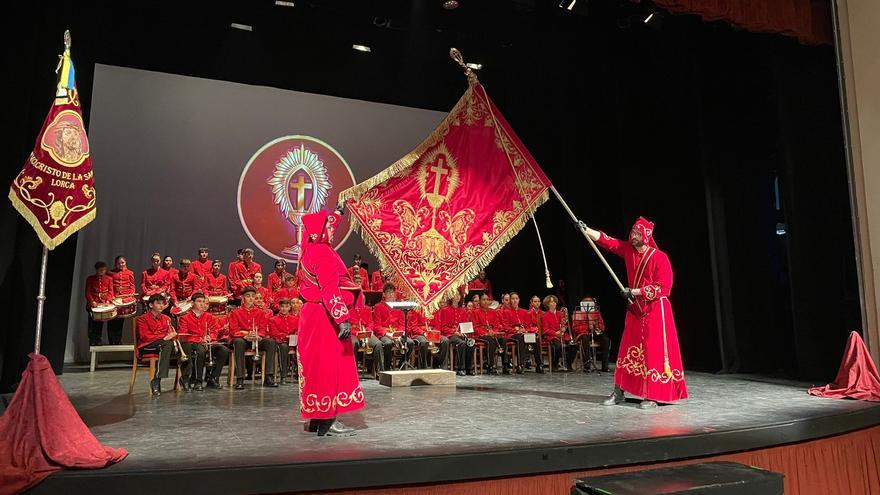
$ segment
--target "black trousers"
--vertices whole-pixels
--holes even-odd
[[[121,344],[122,335],[124,322],[127,320],[124,318],[115,318],[117,319],[110,320],[107,325],[107,333],[110,346],[111,345],[117,345]]]
[[[525,339],[524,334],[517,333],[513,335],[510,339],[516,343],[517,355],[517,364],[523,366],[526,362],[529,353],[528,346],[532,345],[531,355],[538,365],[542,365],[541,348],[540,342],[536,338],[536,342],[531,344],[527,344],[524,339]]]
[[[174,341],[161,339],[152,342],[140,348],[139,353],[142,354],[149,353],[154,354],[158,353],[159,355],[158,364],[155,376],[150,379],[161,378],[167,378],[169,366],[170,357],[174,349]]]
[[[372,358],[377,371],[385,371],[392,362],[392,356],[393,342],[390,337],[384,336],[380,338],[373,334],[369,340],[369,345],[372,349]],[[353,337],[353,343],[356,354],[362,346],[362,341]]]
[[[214,365],[210,372],[210,376],[205,376],[205,370],[207,359],[208,348],[207,344],[201,343],[182,343],[183,350],[191,357],[182,371],[184,378],[191,381],[200,382],[204,379],[210,378],[218,382],[223,367],[228,363],[229,355],[229,350],[225,345],[219,344],[213,344],[211,347],[211,353],[214,361]]]
[[[296,351],[294,354],[290,354],[290,348],[288,340],[277,344],[280,364],[280,379],[285,379],[288,375],[288,370],[292,361],[292,376],[298,378],[298,368]]]
[[[235,363],[235,378],[239,379],[243,379],[246,373],[245,352],[247,350],[253,348],[253,342],[240,337],[232,339],[233,352]],[[259,341],[258,350],[266,352],[266,373],[269,377],[274,375],[274,370],[275,360],[278,348],[277,344],[273,339],[263,338]]]
[[[418,351],[418,355],[419,367],[423,369],[432,366],[433,356],[430,352],[430,345],[425,335],[418,335],[413,338],[416,344]],[[438,356],[440,361],[440,368],[445,369],[447,365],[449,346],[449,341],[445,336],[441,336],[441,341],[434,345],[439,348]]]
[[[91,312],[89,312],[88,320],[88,331],[89,345],[92,346],[102,345],[102,335],[103,331],[104,321],[98,321],[93,319]],[[109,328],[108,330],[108,338],[109,336]]]
[[[553,357],[554,363],[551,363],[551,365],[561,366],[562,352],[562,344],[561,340],[557,338],[552,340],[551,343],[553,351]],[[565,350],[565,357],[566,367],[571,368],[573,361],[577,355],[578,347],[577,345],[570,345],[566,341]]]
[[[449,343],[455,347],[456,357],[456,371],[468,371],[473,369],[474,351],[474,347],[468,347],[466,344],[466,339],[453,334],[449,339]]]
[[[405,341],[406,341],[406,351],[402,359],[408,362],[414,351],[416,346],[415,341],[411,338],[407,337]],[[402,365],[403,361],[398,362],[398,367]],[[387,338],[386,336],[382,339]],[[393,339],[388,338],[392,341]],[[393,348],[393,342],[392,345]]]
[[[593,341],[599,344],[598,350],[601,354],[602,366],[602,370],[608,371],[610,356],[610,339],[606,333],[592,335]],[[590,333],[579,336],[578,340],[583,352],[583,356],[585,357],[585,362],[590,359]]]
[[[506,345],[507,339],[501,336],[495,336],[488,336],[480,337],[476,340],[486,343],[487,349],[487,367],[492,370],[495,366],[496,356],[499,346],[502,352],[502,364],[503,368],[510,368],[510,356],[506,350]]]

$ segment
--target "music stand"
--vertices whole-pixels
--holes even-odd
[[[417,302],[407,301],[395,301],[385,303],[392,309],[398,309],[404,312],[404,326],[402,340],[403,345],[405,350],[407,344],[408,334],[408,312],[418,307]],[[407,368],[415,369],[409,362],[404,354],[403,362],[397,370],[403,370]]]
[[[597,365],[596,347],[594,338],[595,334],[590,325],[598,319],[594,317],[592,319],[590,314],[595,314],[599,309],[598,304],[594,302],[591,304],[582,300],[579,305],[580,308],[580,312],[574,313],[585,315],[583,319],[587,325],[590,338],[589,348],[590,366],[588,372],[591,373],[595,372],[597,375],[601,375],[601,370]]]

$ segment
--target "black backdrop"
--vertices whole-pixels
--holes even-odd
[[[594,226],[622,236],[640,213],[655,221],[658,244],[669,253],[676,276],[673,300],[686,367],[694,370],[775,373],[821,381],[833,376],[848,331],[861,325],[833,48],[803,46],[786,37],[738,32],[721,23],[702,23],[692,16],[663,16],[662,22],[642,23],[652,4],[610,0],[589,1],[589,16],[563,12],[554,2],[480,0],[446,13],[437,2],[297,2],[294,8],[276,7],[272,1],[199,3],[187,8],[171,2],[74,4],[36,1],[14,7],[7,24],[23,28],[8,45],[7,81],[14,84],[5,101],[12,130],[3,149],[4,183],[10,182],[26,158],[49,104],[63,29],[72,29],[79,84],[87,122],[94,62],[448,111],[465,88],[465,79],[445,55],[451,45],[460,48],[468,59],[484,63],[480,78],[499,107],[576,212]],[[0,216],[4,234],[0,259],[0,298],[6,306],[0,322],[1,391],[14,387],[32,343],[40,248],[29,228],[5,201]],[[554,279],[565,279],[570,306],[586,291],[598,296],[613,336],[618,340],[624,308],[612,284],[554,199],[538,213]],[[497,291],[518,290],[524,295],[545,293],[533,228],[529,225],[494,261],[489,274]],[[49,294],[44,351],[60,372],[75,243],[71,241],[52,252],[49,263]],[[229,28],[231,21],[255,26],[252,33]],[[353,42],[372,46],[370,55],[352,51]],[[776,234],[776,223],[786,224],[786,234]]]

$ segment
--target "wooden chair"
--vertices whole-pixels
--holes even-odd
[[[134,385],[136,381],[137,374],[141,369],[139,365],[141,359],[147,360],[149,373],[148,388],[149,386],[149,382],[155,374],[157,364],[159,355],[155,353],[146,353],[141,356],[139,349],[135,346],[133,354],[132,373],[131,371],[130,384],[128,393],[130,396],[133,392]]]
[[[487,352],[487,346],[484,342],[477,340],[474,345],[473,349],[475,353],[474,361],[474,365],[476,369],[476,374],[482,375],[483,371],[484,361],[488,359]]]
[[[520,363],[517,362],[517,351],[516,353],[517,348],[516,341],[511,340],[507,340],[505,347],[506,347],[505,352],[510,352],[510,362],[514,369],[516,365]]]
[[[235,371],[235,360],[233,356],[230,357],[228,368],[228,386],[232,386],[234,381]],[[266,369],[265,358],[266,352],[261,350],[261,376],[264,381],[265,377],[265,367]],[[256,384],[256,363],[255,360],[252,364],[252,384]],[[246,359],[255,355],[255,351],[250,348],[246,349],[244,354]],[[276,358],[276,370],[278,365],[278,361]]]

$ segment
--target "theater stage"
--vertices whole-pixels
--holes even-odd
[[[688,384],[692,398],[678,405],[640,411],[634,400],[623,406],[605,407],[600,404],[611,389],[612,375],[586,375],[579,372],[538,375],[458,377],[458,387],[385,388],[372,379],[363,383],[369,407],[345,420],[359,429],[357,436],[348,438],[321,438],[302,432],[295,387],[263,388],[182,393],[165,392],[158,399],[149,397],[146,374],[141,373],[133,396],[127,396],[129,369],[106,369],[94,373],[69,371],[60,378],[78,412],[102,443],[130,450],[129,458],[104,470],[62,472],[51,476],[30,492],[35,494],[156,493],[269,493],[442,482],[591,469],[706,456],[815,439],[880,424],[880,405],[807,396],[805,384],[741,376],[689,373]]]

